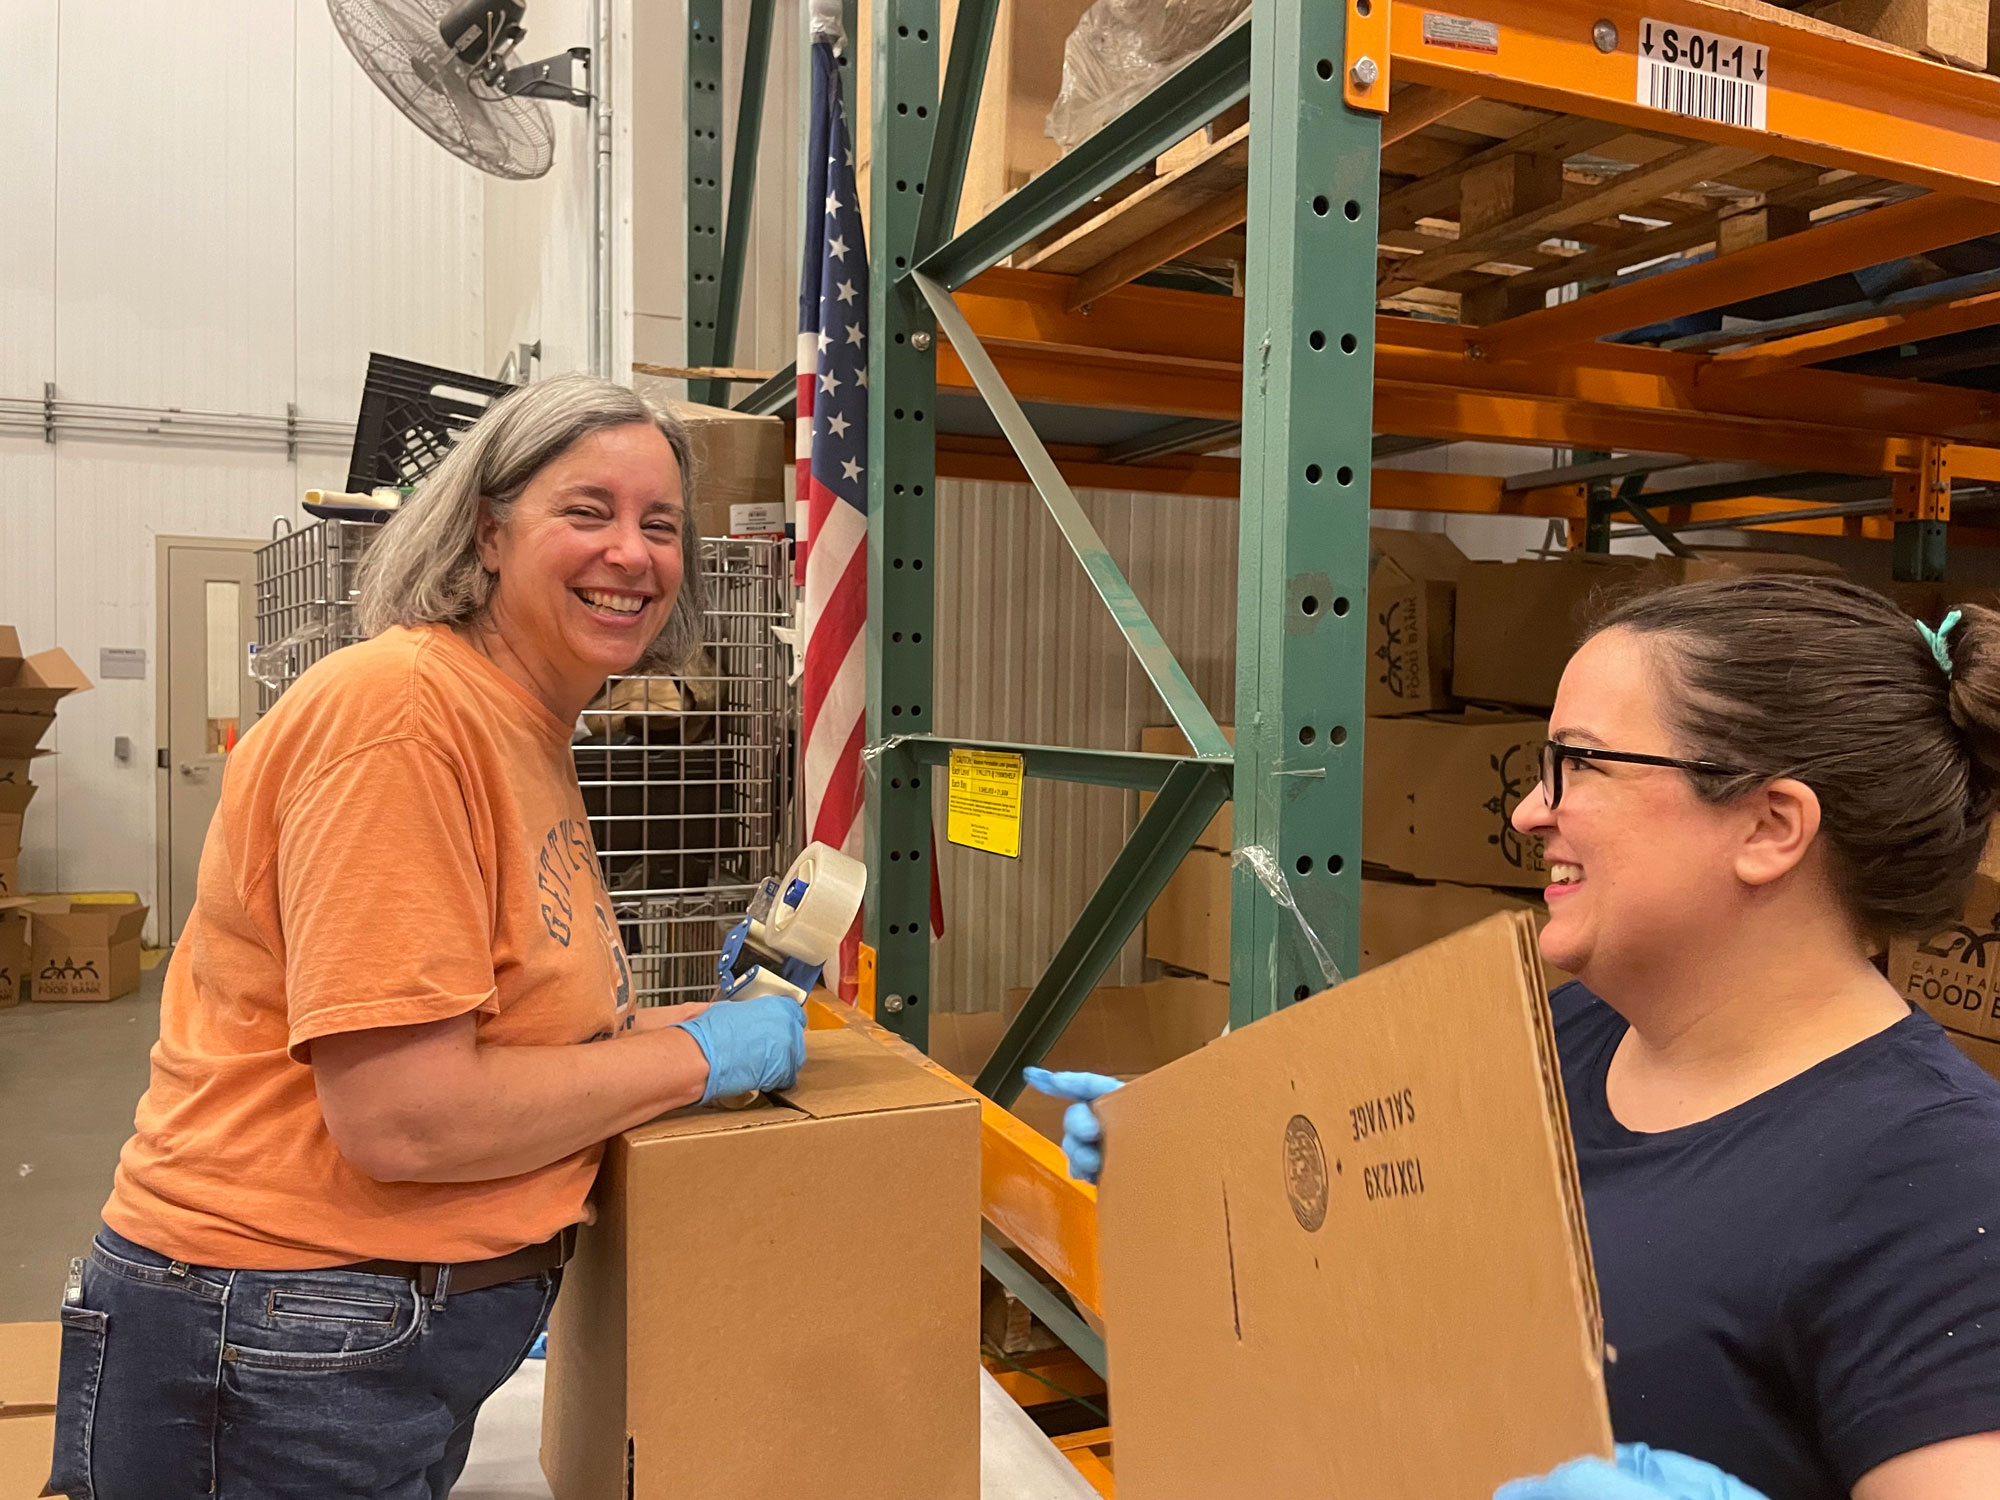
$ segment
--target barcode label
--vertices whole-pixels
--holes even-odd
[[[1768,48],[1738,39],[1647,19],[1641,19],[1638,43],[1636,102],[1664,111],[1751,129],[1767,129]]]

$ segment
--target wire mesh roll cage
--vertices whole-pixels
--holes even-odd
[[[782,539],[715,539],[699,543],[710,592],[700,655],[681,675],[616,677],[579,720],[572,753],[601,867],[631,966],[635,999],[644,1006],[710,998],[723,939],[763,877],[782,868],[799,845],[790,649],[779,634],[792,620],[790,543]],[[324,521],[280,535],[257,553],[257,653],[260,711],[267,711],[301,674],[333,651],[362,639],[355,614],[360,560],[380,527],[370,522]]]

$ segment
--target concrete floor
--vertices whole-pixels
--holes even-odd
[[[54,1319],[70,1258],[86,1253],[110,1188],[119,1150],[130,1132],[135,1106],[147,1083],[149,1050],[158,1032],[159,996],[166,967],[162,964],[143,974],[139,993],[104,1004],[25,1004],[0,1011],[0,1322]]]
[[[157,1036],[164,963],[143,974],[139,993],[107,1004],[28,1004],[0,1011],[0,1322],[54,1320],[71,1256],[87,1253],[136,1104],[148,1081],[148,1053]],[[482,1409],[473,1448],[452,1500],[551,1500],[538,1460],[544,1364],[530,1360]],[[982,1378],[982,1500],[1095,1500],[1094,1492],[989,1377]]]

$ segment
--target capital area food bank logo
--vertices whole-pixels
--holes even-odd
[[[33,976],[37,994],[45,998],[70,994],[87,994],[101,989],[102,982],[93,960],[86,960],[79,964],[67,955],[60,960],[52,958]]]
[[[2000,958],[2000,911],[1983,922],[1958,922],[1939,929],[1917,943],[1904,988],[1906,998],[1917,1002],[1949,1024],[1955,1024],[1953,1013],[1967,1017],[2000,1017],[2000,995],[1995,994],[1988,958]]]
[[[1532,792],[1540,777],[1540,740],[1511,745],[1503,752],[1489,757],[1489,768],[1498,777],[1499,789],[1482,804],[1485,811],[1497,818],[1497,827],[1487,838],[1488,843],[1499,847],[1503,858],[1514,868],[1537,872],[1545,870],[1542,839],[1532,837],[1524,838],[1512,825],[1512,812]]]

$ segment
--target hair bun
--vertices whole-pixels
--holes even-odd
[[[1948,712],[1989,779],[2000,780],[2000,611],[1975,603],[1954,606],[1961,618],[1943,642],[1951,660]]]

